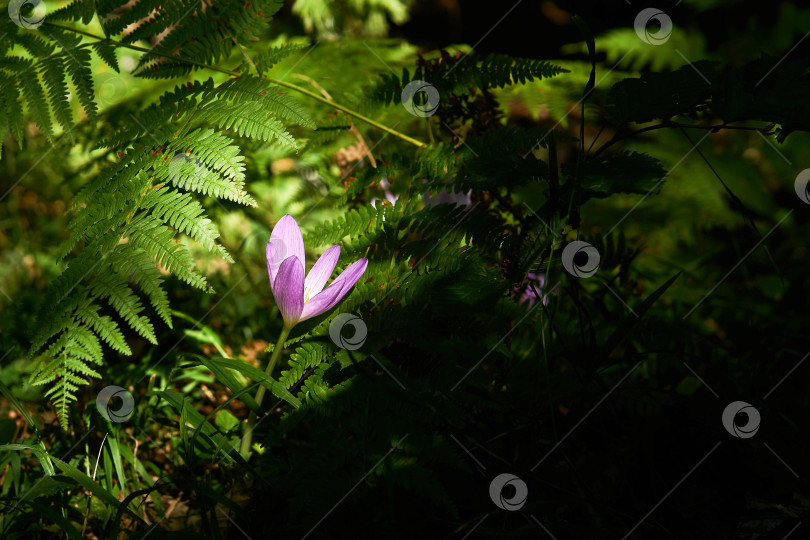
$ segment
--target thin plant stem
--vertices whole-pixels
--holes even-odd
[[[274,369],[281,355],[284,343],[289,335],[291,329],[285,326],[281,332],[265,371],[266,376],[270,379]],[[255,412],[251,411],[248,417],[241,443],[240,452],[245,459],[249,456],[252,443],[252,435],[257,416]],[[260,407],[263,401],[266,391],[265,385],[260,385],[255,398],[256,404]]]

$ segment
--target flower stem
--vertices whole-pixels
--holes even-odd
[[[249,457],[252,440],[253,429],[255,425],[257,416],[255,412],[251,411],[246,424],[241,443],[240,452],[245,459]],[[284,343],[288,336],[291,329],[284,326],[281,332],[278,340],[275,346],[269,362],[265,370],[266,375],[270,378],[277,362],[281,355]],[[267,389],[264,385],[260,385],[255,398],[256,405],[261,406]]]

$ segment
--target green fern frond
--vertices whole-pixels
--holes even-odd
[[[459,53],[452,57],[447,51],[442,51],[440,58],[433,60],[425,60],[420,58],[413,76],[405,68],[401,77],[387,73],[381,74],[382,80],[370,88],[368,93],[373,100],[387,104],[400,102],[402,91],[407,84],[413,81],[425,81],[437,89],[442,99],[452,94],[459,95],[469,94],[472,88],[482,91],[491,88],[499,88],[532,80],[552,77],[569,71],[564,68],[542,60],[514,58],[508,55],[492,54],[482,58],[474,53],[463,55]]]
[[[625,152],[604,157],[597,160],[585,160],[582,165],[582,179],[580,185],[585,191],[585,198],[594,197],[603,198],[615,193],[636,193],[647,194],[651,189],[662,186],[666,171],[659,161],[646,154],[631,152]],[[576,173],[573,168],[563,167],[564,172],[572,176]]]
[[[368,205],[355,209],[350,210],[344,215],[326,224],[319,232],[307,235],[307,242],[312,245],[320,246],[339,243],[345,238],[353,238],[362,234],[370,235],[383,226],[383,223],[390,224],[402,216],[404,211],[403,205],[399,202],[394,206],[380,206],[375,208]],[[407,209],[412,211],[414,203],[410,203]]]
[[[101,59],[103,61],[116,72],[120,72],[118,61],[116,54],[116,47],[111,42],[105,41],[98,41],[92,44],[93,49]]]
[[[114,3],[106,0],[74,0],[74,1],[53,11],[48,13],[48,21],[72,21],[81,20],[84,25],[89,24],[98,11],[100,18],[105,14],[104,7],[108,6],[112,9]],[[145,5],[149,2],[143,2]]]
[[[181,140],[171,143],[164,157],[162,155],[154,164],[155,181],[169,181],[176,186],[188,190],[252,206],[256,205],[256,201],[244,191],[244,171],[243,158],[238,147],[232,144],[231,139],[211,129],[200,129],[188,134]]]
[[[171,272],[188,284],[201,289],[206,290],[208,286],[205,278],[193,269],[193,263],[188,252],[182,245],[175,243],[174,238],[174,231],[162,224],[161,220],[154,217],[148,216],[141,219],[137,226],[130,236],[130,244],[154,255],[156,263],[166,270]]]
[[[222,98],[236,105],[254,102],[261,103],[263,109],[272,115],[306,127],[314,127],[314,123],[301,105],[287,93],[281,91],[278,86],[274,86],[261,78],[248,76],[237,79],[232,79],[220,85],[215,92],[207,96],[207,100],[203,100],[203,105],[209,100],[216,98]]]
[[[261,74],[269,70],[288,56],[309,47],[309,45],[299,44],[285,44],[280,46],[272,48],[256,56],[253,61],[259,73]]]
[[[166,3],[152,13],[152,17],[124,39],[132,42],[169,31],[152,50],[141,58],[138,69],[160,64],[162,55],[173,55],[182,59],[197,62],[215,64],[222,59],[228,57],[235,44],[247,44],[255,36],[267,29],[269,18],[281,8],[282,2],[275,0],[260,0],[247,3],[237,0],[225,0],[202,7],[201,3],[188,0]]]
[[[41,360],[37,369],[30,378],[30,384],[37,386],[46,385],[50,388],[45,392],[45,396],[53,400],[63,429],[67,429],[68,421],[68,407],[77,399],[76,394],[79,388],[89,383],[89,378],[99,378],[100,374],[89,366],[90,362],[101,366],[102,360],[100,344],[95,334],[83,324],[74,323],[48,350]]]
[[[284,387],[288,389],[296,385],[310,368],[319,366],[325,359],[325,353],[321,345],[310,343],[305,343],[299,347],[290,355],[289,362],[289,370],[282,371],[280,375],[279,380]]]
[[[128,355],[132,354],[130,347],[126,344],[124,337],[117,323],[111,317],[106,315],[102,316],[98,315],[99,306],[92,304],[82,306],[74,312],[76,319],[85,323],[103,340],[115,350],[123,354]]]
[[[87,115],[93,118],[97,113],[97,106],[94,100],[94,85],[90,65],[91,59],[89,51],[84,48],[75,48],[70,51],[69,60],[66,64],[68,73],[69,73],[76,88],[79,100]]]
[[[56,406],[62,425],[66,426],[69,406],[79,389],[97,374],[93,366],[102,364],[106,347],[123,354],[133,353],[119,326],[123,320],[145,341],[158,342],[154,323],[145,311],[146,299],[161,320],[172,327],[171,307],[162,281],[167,271],[193,287],[213,292],[178,237],[186,235],[226,261],[234,261],[218,241],[219,234],[197,194],[255,206],[257,202],[246,192],[243,141],[274,142],[298,148],[286,124],[315,127],[308,114],[293,98],[262,78],[246,75],[217,85],[211,80],[183,82],[148,106],[125,117],[113,109],[103,111],[110,121],[92,161],[86,165],[89,179],[72,201],[68,237],[60,247],[59,259],[68,258],[68,265],[47,290],[37,317],[39,329],[29,348],[29,357],[39,359],[32,382],[47,386],[46,394]],[[136,71],[141,77],[183,78],[205,61],[215,63],[231,56],[234,47],[247,45],[268,27],[269,18],[283,5],[279,0],[228,0],[204,5],[192,0],[163,3],[147,0],[124,5],[116,0],[77,0],[48,14],[48,21],[87,22],[97,17],[108,38],[87,40],[84,36],[49,24],[36,33],[26,32],[9,22],[1,27],[9,30],[0,47],[0,129],[8,129],[20,144],[28,115],[51,142],[59,128],[73,135],[72,95],[91,120],[99,114],[91,65],[91,51],[113,70],[120,71],[115,37],[126,43],[162,36],[151,51],[142,55]],[[258,57],[264,70],[302,46],[283,46]],[[100,314],[105,303],[112,307],[112,315]]]
[[[17,141],[22,141],[23,125],[23,117],[19,97],[19,91],[13,80],[0,70],[0,107],[4,121],[4,127],[7,126],[9,130]]]
[[[275,139],[284,144],[298,148],[294,138],[284,128],[284,124],[269,114],[259,103],[251,102],[238,106],[222,101],[212,101],[204,108],[196,110],[195,117],[215,124],[222,129],[233,130],[241,136],[266,141]]]
[[[161,286],[162,282],[162,276],[156,264],[145,250],[133,247],[128,244],[121,244],[109,257],[110,264],[119,274],[123,278],[140,287],[161,319],[171,328],[173,327],[167,293]]]
[[[41,82],[34,72],[33,74],[21,78],[20,82],[22,89],[23,96],[28,104],[29,111],[40,129],[50,142],[54,140],[51,121],[50,111],[44,97],[46,95]]]
[[[204,210],[198,202],[194,201],[189,193],[183,193],[168,189],[154,191],[142,199],[141,209],[151,209],[151,215],[160,219],[165,223],[186,234],[193,238],[209,251],[217,253],[220,257],[229,262],[234,263],[233,259],[221,245],[215,242],[219,234],[211,221],[203,216]]]
[[[46,88],[50,97],[51,106],[54,116],[61,126],[67,131],[72,127],[72,115],[67,97],[68,89],[65,77],[65,70],[64,59],[59,56],[53,56],[46,59],[42,62],[43,69],[42,73]]]
[[[94,298],[105,299],[130,326],[134,330],[140,335],[152,343],[157,344],[154,328],[148,318],[139,314],[143,309],[141,302],[128,286],[116,273],[106,272],[107,267],[103,266],[94,276],[89,285],[89,291]]]
[[[3,58],[3,64],[0,65],[0,69],[4,69],[13,73],[22,73],[34,66],[34,62],[30,59],[17,56],[7,56]]]
[[[46,57],[52,54],[56,48],[56,43],[50,43],[31,33],[19,33],[14,38],[16,44],[20,45],[32,56],[36,58],[41,58]]]
[[[173,61],[166,61],[145,66],[136,73],[137,76],[144,79],[162,79],[183,78],[190,74],[194,68],[192,64]]]

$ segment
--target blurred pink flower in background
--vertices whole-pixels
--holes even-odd
[[[530,284],[534,285],[534,287],[541,296],[543,305],[548,305],[549,295],[543,294],[543,290],[545,286],[545,274],[539,273],[528,273],[526,280],[522,285],[518,285],[513,288],[513,296],[517,297],[519,303],[528,302],[530,307],[532,307],[537,298]]]
[[[385,198],[390,204],[394,205],[399,197],[394,195],[390,191],[390,184],[386,178],[381,178],[379,185],[383,189]],[[377,197],[373,197],[370,201],[371,206],[376,208],[376,201],[382,200]]]
[[[445,188],[438,192],[431,194],[426,192],[423,197],[424,203],[428,206],[434,206],[440,204],[451,204],[462,205],[468,208],[472,205],[471,197],[472,189],[462,193],[456,193],[454,187],[451,186],[449,191]],[[394,205],[400,196],[391,193],[390,188],[390,184],[386,177],[380,180],[379,185],[382,189],[385,198],[390,204]],[[371,206],[376,208],[376,202],[382,199],[378,197],[372,197],[370,201]],[[427,183],[427,179],[421,179],[422,184]]]

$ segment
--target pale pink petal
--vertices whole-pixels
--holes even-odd
[[[340,253],[340,246],[336,245],[329,248],[317,261],[306,277],[305,283],[304,296],[305,303],[312,299],[317,293],[321,292],[332,273],[337,263]]]
[[[275,296],[274,287],[275,278],[277,271],[277,266],[275,270],[271,268],[271,264],[274,260],[275,254],[275,249],[274,245],[269,241],[266,246],[266,262],[271,291]]]
[[[329,286],[307,302],[301,315],[300,320],[304,320],[321,314],[333,308],[349,291],[352,287],[360,278],[366,270],[368,263],[367,258],[362,258],[349,265]]]
[[[304,306],[303,298],[304,280],[304,270],[303,263],[296,257],[289,257],[280,264],[274,286],[274,297],[287,327],[291,328],[298,322]]]
[[[271,282],[275,283],[277,273],[283,261],[290,257],[297,257],[302,264],[305,262],[305,255],[302,235],[299,226],[293,217],[288,214],[280,219],[273,229],[268,244],[267,252],[268,258],[267,264]],[[272,250],[269,248],[272,244]]]
[[[334,306],[342,295],[343,289],[345,284],[342,282],[335,285],[331,285],[317,294],[307,302],[305,304],[299,320],[302,321],[326,312]]]

